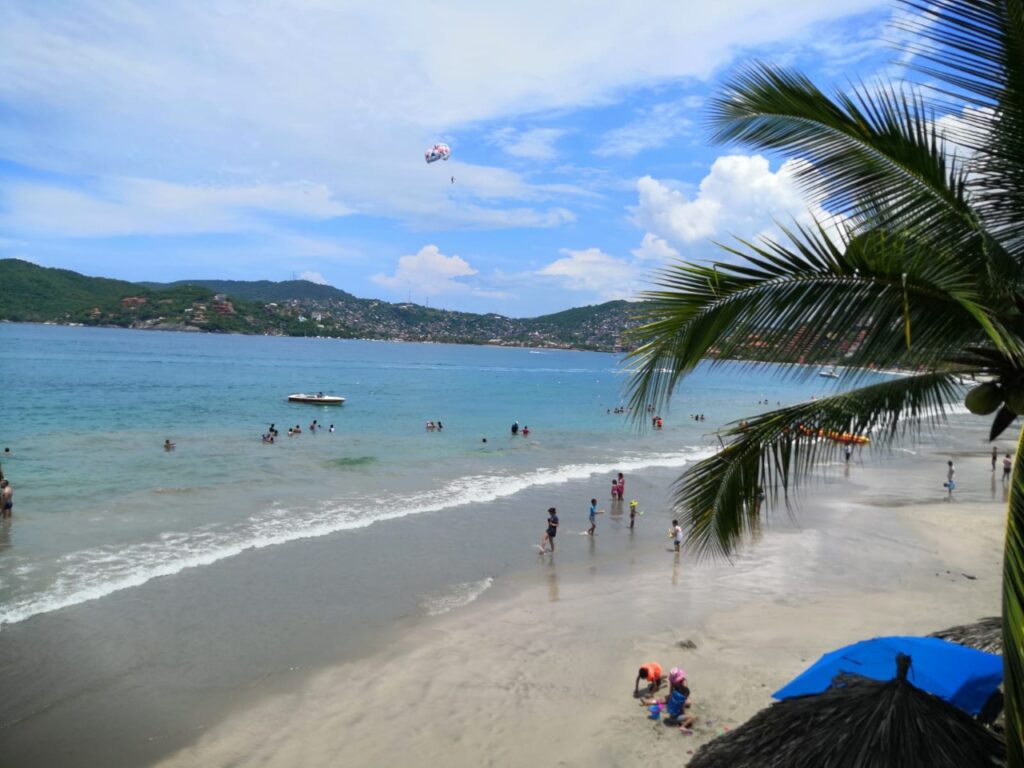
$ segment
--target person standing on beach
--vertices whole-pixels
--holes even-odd
[[[674,549],[676,553],[680,552],[681,544],[683,540],[683,532],[678,520],[674,519],[672,522],[672,534],[674,545]]]
[[[1009,481],[1011,475],[1012,467],[1012,461],[1011,456],[1008,452],[1003,459],[1003,470],[1002,481],[1005,483]]]
[[[597,504],[596,499],[592,498],[589,510],[589,519],[590,527],[587,533],[592,536],[595,535],[596,527]]]
[[[630,504],[629,517],[629,527],[631,530],[634,529],[635,521],[637,514],[637,509],[638,503],[636,500],[632,500]]]
[[[948,491],[948,499],[952,499],[954,489],[956,484],[954,480],[955,472],[954,462],[950,459],[947,463],[948,466],[947,471],[947,481],[944,485]]]
[[[849,464],[852,452],[852,447],[848,442],[844,448],[845,464]]]
[[[625,484],[623,472],[619,472],[617,478],[617,497],[620,502],[624,499],[624,488]]]
[[[543,553],[545,548],[545,544],[549,544],[552,554],[555,550],[555,539],[559,522],[555,507],[551,507],[548,511],[547,529],[540,546],[541,553]]]
[[[13,510],[13,488],[6,478],[0,481],[0,511],[0,517],[7,518],[11,518]]]
[[[993,446],[991,456],[991,471],[995,473],[997,461],[998,455],[998,448],[995,446]]]

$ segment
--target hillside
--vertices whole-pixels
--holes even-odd
[[[298,280],[280,282],[201,280],[170,283],[135,283],[84,276],[68,270],[45,268],[15,259],[0,260],[0,320],[128,327],[134,328],[380,339],[614,350],[621,348],[621,333],[632,324],[629,302],[615,301],[527,319],[449,311],[408,303],[395,303],[359,298],[334,287]]]

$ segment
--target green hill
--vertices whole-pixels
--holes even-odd
[[[573,309],[536,318],[516,319],[494,314],[481,315],[437,309],[410,303],[395,303],[359,298],[333,287],[300,280],[282,282],[202,280],[167,283],[135,283],[84,276],[67,270],[44,268],[21,260],[0,260],[0,320],[105,325],[138,328],[389,339],[438,342],[563,347],[602,350],[618,349],[622,332],[632,323],[628,302],[620,301]]]
[[[352,295],[331,286],[319,284],[304,280],[294,280],[278,282],[264,280],[259,281],[208,280],[199,279],[162,283],[143,282],[139,284],[154,290],[161,290],[188,285],[201,286],[215,293],[223,293],[238,299],[265,303],[293,300],[309,300],[322,301],[354,299]]]

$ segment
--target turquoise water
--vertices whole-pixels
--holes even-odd
[[[627,373],[619,356],[600,353],[422,344],[186,334],[0,324],[0,385],[3,412],[2,443],[14,451],[3,467],[16,488],[15,521],[0,538],[0,625],[66,607],[259,548],[378,525],[403,517],[505,498],[520,491],[589,478],[608,482],[616,471],[630,473],[650,467],[680,467],[712,450],[716,426],[758,411],[760,400],[786,403],[820,393],[835,383],[822,379],[767,379],[735,364],[697,370],[666,412],[663,431],[645,430],[608,410],[622,403]],[[286,403],[289,392],[321,391],[349,398],[341,408]],[[263,444],[259,437],[273,421],[282,434],[274,445]],[[511,437],[509,427],[514,420],[531,428],[529,437]],[[313,418],[337,431],[309,433]],[[426,432],[426,420],[443,421],[444,431]],[[285,429],[300,423],[304,434],[288,439]],[[177,443],[172,453],[161,449],[165,438]],[[704,423],[687,418],[693,411],[706,414]]]

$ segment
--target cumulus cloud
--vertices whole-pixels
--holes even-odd
[[[611,156],[620,155],[633,156],[645,150],[662,147],[674,139],[688,132],[695,125],[692,116],[694,109],[691,104],[696,103],[691,98],[677,102],[662,103],[641,111],[633,121],[626,125],[608,132],[603,137],[599,146],[594,149],[594,153],[600,156]]]
[[[634,223],[656,236],[676,245],[691,245],[713,239],[723,241],[735,238],[777,237],[778,230],[773,221],[785,224],[795,221],[808,224],[815,218],[825,224],[834,218],[816,201],[805,198],[796,180],[797,171],[807,167],[806,160],[788,159],[776,172],[771,170],[768,160],[759,155],[730,155],[717,158],[694,195],[646,175],[637,182],[638,204],[632,210]]]
[[[670,246],[667,241],[651,233],[646,233],[643,238],[640,247],[631,251],[634,257],[639,261],[658,262],[667,262],[679,258],[679,252]]]
[[[457,255],[445,256],[436,245],[426,245],[415,254],[402,256],[393,275],[378,274],[373,277],[374,282],[395,290],[414,290],[429,295],[436,295],[467,292],[473,289],[457,279],[476,275],[478,271]]]
[[[491,138],[498,145],[508,154],[518,157],[541,160],[548,160],[557,157],[557,152],[554,143],[567,132],[563,129],[549,128],[540,128],[520,131],[507,127],[496,131]]]
[[[594,247],[582,250],[564,249],[559,250],[565,256],[538,270],[538,275],[557,279],[563,287],[575,291],[591,292],[597,295],[603,300],[607,300],[631,297],[635,292],[634,282],[638,276],[635,268],[628,261],[614,257]]]
[[[322,274],[316,271],[305,270],[299,273],[298,278],[304,280],[322,285],[328,285],[328,281],[324,278]]]

